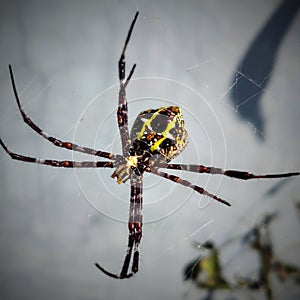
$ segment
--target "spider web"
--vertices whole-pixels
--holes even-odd
[[[250,132],[261,142],[268,143],[268,140],[272,139],[273,132],[269,132],[271,127],[266,123],[270,121],[270,116],[276,115],[275,105],[280,111],[276,112],[279,116],[283,108],[278,103],[284,104],[278,97],[273,86],[269,87],[272,81],[280,85],[282,65],[277,60],[279,49],[284,37],[296,14],[299,6],[293,8],[287,7],[288,3],[283,3],[275,12],[267,22],[253,41],[241,62],[237,70],[230,68],[228,64],[216,59],[210,60],[226,73],[234,72],[232,83],[219,95],[218,99],[229,107],[234,113],[242,126],[246,128]],[[264,201],[268,202],[267,197],[272,195],[275,199],[282,192],[279,190],[291,181],[287,182],[283,180],[273,186],[263,195],[258,193],[253,197],[258,199],[243,208],[244,213],[237,213],[241,216],[232,218],[238,219],[231,225],[231,229],[222,237],[218,236],[218,228],[212,229],[215,240],[219,241],[220,245],[237,237],[241,233],[240,229],[245,226],[249,228],[251,222],[257,215],[261,214],[261,210],[264,205],[265,211],[279,211],[282,216],[286,215],[287,208],[282,206],[278,202],[260,205],[259,211],[255,209],[259,202]],[[249,276],[251,272],[247,273],[247,268],[251,265],[259,265],[259,261],[243,257],[244,261],[240,261],[242,249],[230,250],[222,250],[226,275],[229,279],[234,280],[234,273],[241,272],[246,276]],[[282,255],[287,244],[299,245],[299,239],[295,236],[290,236],[291,240],[285,239],[284,242],[279,232],[275,239],[279,240],[277,247],[282,250],[277,251]],[[296,253],[289,252],[285,257],[294,262],[298,260]],[[194,73],[200,67],[199,64],[196,64],[186,70]],[[279,142],[278,145],[282,145],[278,138],[278,133],[282,131],[282,128],[275,125],[276,129],[274,132]],[[284,292],[277,286],[275,294],[282,295]],[[242,151],[248,151],[243,147],[249,142],[239,145]],[[290,222],[289,226],[299,226],[294,220]],[[287,225],[280,220],[281,230]],[[238,269],[235,265],[237,260],[239,262]],[[202,244],[206,241],[202,236]],[[276,148],[277,152],[283,149]],[[288,95],[293,99],[293,94]],[[290,252],[293,247],[288,247]],[[239,295],[238,291],[233,294]],[[205,293],[203,289],[203,298]],[[291,291],[295,289],[295,285]]]
[[[299,170],[299,59],[299,17],[294,16],[288,32],[280,35],[281,39],[271,60],[271,68],[264,68],[261,76],[251,73],[245,62],[248,50],[267,21],[277,9],[273,2],[252,1],[246,4],[239,1],[200,1],[189,5],[183,4],[157,3],[156,8],[141,1],[132,5],[95,3],[87,5],[62,1],[55,4],[29,1],[8,8],[4,6],[0,33],[2,44],[1,67],[11,62],[15,69],[17,82],[26,112],[46,131],[62,139],[71,140],[78,127],[88,125],[88,129],[80,134],[80,144],[120,152],[118,132],[114,114],[116,107],[118,88],[112,89],[94,110],[95,116],[83,115],[86,105],[100,93],[116,83],[116,63],[129,21],[138,4],[141,14],[128,50],[128,66],[137,61],[136,78],[155,76],[180,81],[175,87],[153,79],[147,81],[133,80],[128,87],[130,122],[141,110],[172,103],[183,107],[185,121],[191,140],[190,145],[176,162],[197,163],[248,170],[259,173]],[[202,243],[211,239],[218,245],[246,231],[267,212],[279,211],[279,216],[272,228],[276,254],[291,263],[299,262],[299,223],[293,206],[299,199],[298,179],[271,181],[242,182],[231,179],[180,172],[179,175],[203,186],[232,203],[231,209],[224,207],[174,184],[158,180],[153,175],[145,176],[144,217],[148,222],[144,226],[142,243],[140,272],[132,280],[116,283],[98,274],[93,267],[95,260],[116,271],[121,265],[127,241],[128,185],[119,186],[110,178],[111,170],[83,171],[81,176],[95,180],[94,188],[89,190],[95,199],[107,196],[111,203],[108,207],[109,212],[119,209],[119,223],[100,214],[86,201],[73,172],[11,162],[5,153],[1,152],[1,265],[3,292],[16,299],[52,298],[59,299],[74,299],[74,295],[87,299],[119,299],[137,299],[141,294],[146,299],[198,299],[207,293],[190,283],[182,283],[182,270],[186,263],[200,255],[200,251],[192,246],[194,241]],[[7,70],[4,66],[1,70],[1,136],[14,151],[44,158],[71,159],[71,153],[56,148],[41,140],[23,124],[13,101]],[[236,242],[220,253],[226,277],[233,281],[236,274],[251,275],[258,263],[249,251]],[[230,295],[218,291],[215,298],[258,299],[264,295],[244,290]],[[279,299],[300,291],[295,286],[278,284],[275,296]],[[262,66],[268,58],[268,53],[258,61]],[[155,199],[159,199],[157,210],[151,208]],[[248,94],[242,94],[244,84],[249,87]],[[107,117],[106,126],[100,126]],[[194,89],[201,97],[193,95]],[[252,113],[247,115],[244,108]]]

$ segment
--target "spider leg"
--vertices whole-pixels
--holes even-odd
[[[133,273],[128,273],[129,265],[131,260],[132,252],[134,246],[135,240],[134,236],[134,232],[130,232],[128,238],[128,242],[127,249],[125,257],[122,268],[120,274],[111,273],[102,267],[97,263],[95,263],[95,266],[104,273],[109,276],[116,279],[120,279],[129,278],[133,276]]]
[[[57,160],[47,159],[40,159],[28,156],[21,155],[10,151],[0,138],[0,143],[9,156],[13,159],[31,163],[46,165],[54,167],[75,168],[112,168],[114,167],[113,162],[107,161],[108,162],[100,161],[82,161],[82,162],[66,160],[61,161]]]
[[[129,221],[128,225],[129,229],[129,232],[134,232],[134,250],[132,268],[132,272],[134,273],[138,272],[139,256],[139,246],[142,236],[142,226],[143,222],[142,217],[143,195],[143,185],[142,176],[132,172],[131,177],[131,189],[130,206]]]
[[[139,256],[139,246],[142,236],[142,204],[143,200],[142,195],[142,176],[137,175],[133,172],[131,175],[131,190],[130,203],[129,216],[128,227],[129,231],[127,251],[125,257],[122,268],[119,274],[112,273],[108,271],[102,267],[97,263],[95,263],[95,266],[104,273],[109,276],[113,278],[120,279],[128,278],[132,277],[134,273],[138,272]],[[132,272],[128,273],[128,271],[133,251]]]
[[[134,64],[126,80],[125,79],[126,68],[125,59],[125,52],[131,36],[133,28],[136,22],[139,12],[136,13],[132,22],[126,38],[120,58],[118,63],[119,75],[120,84],[119,95],[119,100],[117,114],[117,118],[120,135],[121,139],[123,155],[125,155],[127,149],[129,144],[128,115],[128,109],[126,95],[126,88],[135,70],[136,64]]]
[[[137,11],[132,22],[126,38],[121,55],[119,61],[118,65],[119,67],[119,77],[120,81],[124,80],[125,78],[125,54],[132,32],[138,16],[139,14],[139,12]]]
[[[229,170],[224,170],[220,168],[211,167],[207,167],[202,165],[196,165],[174,164],[169,164],[165,165],[161,164],[162,165],[158,165],[158,167],[170,169],[181,170],[199,173],[218,174],[226,176],[243,180],[255,179],[264,178],[280,178],[287,177],[296,176],[300,175],[300,172],[292,172],[286,173],[270,174],[256,175],[245,171]]]
[[[201,187],[196,185],[194,185],[190,182],[186,180],[180,178],[180,177],[163,172],[162,172],[155,168],[151,168],[151,170],[146,170],[146,171],[167,179],[185,186],[191,188],[197,192],[201,194],[205,195],[211,198],[228,206],[230,206],[232,205],[228,202],[210,193]]]
[[[101,271],[108,276],[117,279],[122,279],[129,278],[133,276],[133,273],[125,274],[122,274],[122,272],[119,274],[112,273],[108,271],[102,267],[97,263],[95,263],[95,266]],[[127,251],[123,265],[122,270],[127,268],[127,272],[128,270],[130,261],[133,247],[133,239],[129,239],[131,238],[129,236],[128,243],[128,247]]]
[[[70,150],[71,150],[88,154],[96,156],[98,156],[110,159],[115,160],[117,156],[107,152],[101,151],[86,147],[83,147],[73,143],[69,142],[64,142],[56,138],[51,136],[45,132],[34,123],[30,117],[26,114],[21,105],[14,78],[13,71],[11,65],[9,65],[9,70],[13,89],[18,108],[22,116],[25,123],[30,127],[37,133],[50,142],[56,146]]]

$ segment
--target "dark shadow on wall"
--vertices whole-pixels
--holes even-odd
[[[272,76],[272,72],[276,61],[276,57],[285,36],[300,7],[300,0],[287,0],[282,2],[252,42],[248,50],[238,66],[238,70],[234,77],[232,85],[234,86],[231,92],[231,101],[239,116],[242,121],[249,122],[256,128],[256,135],[262,142],[264,139],[264,121],[261,105],[262,98],[265,90]]]
[[[285,178],[276,183],[264,193],[264,196],[268,197],[272,197],[274,196],[286,186],[291,180],[291,178]]]

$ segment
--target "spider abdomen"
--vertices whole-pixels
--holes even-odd
[[[170,106],[168,107],[163,107],[156,109],[151,109],[141,112],[137,117],[132,127],[130,138],[132,142],[131,147],[131,152],[140,155],[144,155],[147,151],[150,155],[159,154],[162,159],[168,162],[181,153],[187,145],[188,141],[188,135],[185,126],[181,110],[178,106]]]

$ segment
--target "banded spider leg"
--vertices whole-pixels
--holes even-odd
[[[225,200],[214,195],[208,192],[201,187],[192,184],[192,183],[177,176],[166,173],[158,170],[160,168],[168,169],[181,170],[198,173],[205,173],[213,175],[217,174],[220,175],[227,176],[232,178],[244,180],[257,179],[280,178],[296,176],[300,176],[300,172],[279,173],[275,174],[269,174],[257,175],[250,173],[246,171],[230,170],[224,170],[220,168],[212,167],[208,167],[203,165],[185,164],[158,164],[160,163],[154,165],[154,167],[146,171],[180,184],[193,189],[199,193],[207,196],[228,206],[231,206],[231,204]]]
[[[84,147],[71,142],[63,141],[52,136],[51,136],[39,127],[37,125],[25,112],[22,107],[21,104],[16,85],[13,72],[11,65],[9,65],[9,71],[12,85],[16,102],[19,110],[25,123],[37,133],[45,139],[52,143],[54,145],[58,147],[64,148],[68,150],[74,151],[101,157],[106,158],[113,160],[117,159],[119,155],[114,155],[111,153],[106,152],[94,149],[88,147]],[[1,142],[2,146],[5,143]]]
[[[30,117],[26,114],[21,105],[12,68],[9,64],[9,71],[15,98],[20,113],[25,123],[39,135],[57,147],[107,159],[110,161],[81,161],[42,159],[15,153],[9,150],[0,138],[0,144],[8,155],[15,160],[55,167],[74,168],[116,168],[111,177],[117,177],[117,183],[126,182],[129,178],[131,189],[128,226],[129,230],[127,248],[124,261],[119,274],[109,272],[97,263],[95,265],[100,271],[113,278],[120,279],[132,277],[139,269],[139,247],[142,236],[143,172],[147,172],[185,186],[226,205],[230,206],[230,203],[207,191],[203,188],[177,176],[162,171],[159,169],[181,170],[198,173],[217,174],[244,180],[264,178],[280,178],[300,175],[299,171],[295,172],[275,174],[256,175],[245,171],[228,170],[200,165],[173,164],[169,162],[183,151],[187,144],[188,138],[180,108],[176,106],[164,107],[157,109],[149,109],[139,114],[130,133],[128,127],[128,106],[126,96],[126,89],[135,70],[135,63],[126,78],[125,54],[131,35],[139,13],[136,12],[128,32],[118,63],[118,73],[120,82],[117,112],[117,121],[120,135],[122,150],[122,155],[114,154],[78,145],[71,142],[62,141],[50,135],[36,125]],[[129,270],[131,262],[131,272]]]
[[[137,175],[133,172],[130,179],[131,183],[131,190],[130,203],[129,216],[128,227],[129,231],[127,251],[125,257],[122,268],[119,274],[115,274],[108,271],[102,267],[96,262],[95,266],[107,275],[114,278],[119,279],[130,278],[134,273],[138,272],[139,256],[139,246],[142,236],[142,214],[143,196],[142,191],[143,187],[142,176]],[[133,255],[131,272],[128,274],[129,265]]]
[[[95,263],[96,267],[110,277],[121,279],[125,278],[129,278],[138,271],[139,253],[139,245],[142,235],[142,202],[143,198],[142,193],[142,185],[143,187],[142,175],[137,175],[134,171],[130,173],[130,180],[131,190],[129,214],[128,228],[129,232],[127,250],[120,274],[115,274],[108,271],[102,267],[97,263]],[[124,158],[128,157],[128,151],[131,145],[131,142],[129,138],[128,121],[128,106],[126,96],[126,88],[133,74],[136,67],[135,63],[126,79],[126,71],[125,54],[135,23],[140,12],[136,12],[127,35],[118,64],[120,85],[119,94],[119,98],[117,116],[118,125],[121,139],[123,158],[119,162],[120,165],[124,163]],[[132,267],[132,272],[128,274],[129,265],[131,260],[133,248],[134,248]],[[112,177],[116,177],[116,173],[113,173]]]

